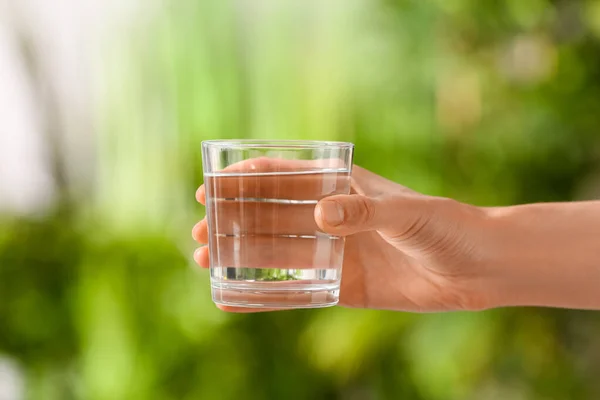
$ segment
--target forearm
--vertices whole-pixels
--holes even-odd
[[[487,209],[488,218],[487,223],[487,259],[483,265],[488,281],[492,306],[543,306],[588,309],[600,309],[600,201],[593,202],[551,203]]]

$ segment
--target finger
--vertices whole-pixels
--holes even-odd
[[[347,172],[351,169],[343,160],[336,158],[332,158],[316,160],[294,160],[276,159],[264,157],[246,160],[230,165],[220,172],[229,174],[242,173],[270,173],[274,172],[287,173],[303,173],[316,172],[325,170]],[[234,194],[238,195],[240,191],[238,186],[240,182],[233,178],[221,183],[222,193],[219,192],[219,186],[213,195],[214,197],[228,197],[226,187],[231,186]],[[203,183],[198,189],[196,193],[196,200],[200,203],[206,205],[206,187]],[[320,183],[319,179],[311,181],[311,179],[305,179],[310,187]],[[246,177],[245,181],[249,184],[256,183],[256,179],[247,179],[251,177]],[[342,184],[346,184],[346,176],[341,176]],[[279,184],[282,182],[268,182],[264,187],[270,187],[269,183],[274,183]],[[242,193],[244,187],[248,185],[241,185]],[[287,191],[282,190],[284,194]]]
[[[343,160],[336,158],[313,160],[288,160],[263,157],[245,160],[231,165],[219,172],[218,176],[205,174],[205,184],[199,188],[196,194],[197,200],[205,204],[207,193],[213,198],[259,198],[315,201],[325,196],[340,193],[348,193],[350,182],[350,166],[345,164]]]
[[[315,208],[315,220],[320,229],[332,235],[347,236],[355,233],[376,230],[389,236],[394,239],[405,240],[410,239],[418,241],[427,239],[429,233],[423,229],[431,220],[433,210],[438,199],[434,197],[415,196],[407,192],[398,195],[374,198],[357,194],[336,196],[330,197],[319,202]]]
[[[256,280],[285,279],[303,279],[304,272],[301,270],[314,269],[329,269],[333,266],[341,265],[344,243],[342,239],[321,233],[307,237],[294,237],[263,235],[237,236],[213,235],[214,248],[211,254],[213,267],[233,268],[280,269],[284,271],[271,271],[255,270],[255,277],[248,277]],[[277,276],[270,276],[273,272],[277,272]]]
[[[203,244],[207,244],[208,242],[208,227],[206,218],[204,218],[196,224],[193,228],[192,233],[192,237],[199,243]]]
[[[376,206],[376,201],[368,197],[360,195],[350,195],[346,196],[333,196],[320,202],[315,209],[315,219],[318,226],[326,232],[335,232],[339,235],[347,235],[362,231],[375,229],[375,224],[374,220],[381,217],[375,214],[380,212],[380,207]]]
[[[344,160],[335,157],[311,160],[295,160],[267,157],[259,157],[245,160],[232,164],[218,172],[225,173],[251,173],[294,172],[303,171],[303,172],[327,169],[335,170],[342,169],[350,169]]]
[[[205,268],[209,268],[210,264],[209,259],[209,250],[208,246],[204,246],[195,250],[193,257],[195,261],[200,267]]]
[[[205,186],[203,183],[198,189],[196,193],[196,200],[203,205],[206,205],[206,195]]]
[[[315,219],[318,225],[323,231],[333,235],[345,236],[364,231],[377,230],[393,236],[400,235],[412,229],[424,218],[427,203],[423,199],[419,200],[412,196],[396,196],[392,198],[375,198],[359,195],[341,195],[328,198],[321,201],[315,208]]]
[[[208,197],[224,199],[279,199],[287,201],[308,201],[313,203],[327,196],[349,193],[350,185],[350,177],[349,172],[336,172],[316,171],[311,173],[303,172],[272,175],[259,175],[255,174],[237,175],[225,175],[216,177],[206,176],[206,183],[208,191]],[[206,204],[206,194],[201,191],[200,196],[204,196],[204,204]]]
[[[236,235],[249,234],[296,235],[315,235],[319,230],[313,217],[314,211],[314,204],[281,204],[268,202],[213,200],[212,228],[216,234]],[[202,243],[207,243],[208,238],[207,225],[205,219],[194,227],[194,237]]]

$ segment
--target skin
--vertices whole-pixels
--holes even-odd
[[[253,230],[317,230],[346,238],[339,306],[416,312],[471,311],[506,306],[542,306],[590,309],[600,309],[600,202],[545,204],[495,208],[482,208],[447,199],[420,194],[359,167],[354,167],[352,175],[352,194],[324,197],[315,207],[307,210],[314,218],[305,218],[291,213],[282,219],[252,218],[241,222],[252,225]],[[256,197],[272,197],[274,189],[285,198],[293,198],[306,192],[298,189],[298,185],[323,185],[313,177],[299,182],[297,175],[294,182],[277,181],[277,187],[256,179],[239,178],[221,190],[242,191]],[[296,162],[266,159],[247,160],[231,167],[230,171],[257,172],[296,170],[307,167]],[[203,219],[193,227],[193,237],[198,243],[207,244],[209,235],[207,220]],[[204,269],[210,265],[208,246],[202,246],[194,254],[194,259]],[[225,312],[252,312],[265,310],[219,306]],[[196,197],[201,204],[207,204],[204,184],[197,190]],[[260,216],[279,215],[262,208]],[[262,257],[266,252],[257,251],[247,257]],[[291,254],[303,254],[302,249],[289,248]],[[236,210],[223,211],[231,217]],[[286,208],[279,208],[280,215]]]

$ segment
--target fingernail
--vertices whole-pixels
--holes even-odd
[[[326,223],[331,226],[337,226],[343,223],[344,219],[344,211],[342,207],[338,202],[334,201],[323,201],[320,205],[321,216]]]

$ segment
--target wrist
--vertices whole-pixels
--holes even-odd
[[[454,251],[449,254],[445,252],[440,263],[445,266],[457,264],[456,274],[452,280],[450,292],[456,295],[457,309],[468,311],[478,311],[508,306],[517,295],[509,295],[510,272],[506,266],[505,254],[511,252],[506,250],[507,242],[502,236],[511,236],[507,233],[509,225],[498,210],[451,201],[445,209],[452,210],[446,220],[457,221],[456,231],[460,232],[458,251],[453,247]]]
[[[512,221],[512,207],[497,207],[495,208],[482,208],[481,231],[481,250],[478,268],[481,273],[481,289],[486,309],[490,309],[509,306],[525,305],[526,302],[524,298],[527,292],[524,277],[519,276],[518,263],[515,259],[515,255],[523,255],[523,248],[528,247],[525,239],[515,231],[518,229]]]
[[[517,284],[523,280],[512,270],[517,266],[511,260],[511,255],[523,253],[519,248],[527,244],[513,239],[509,208],[494,208],[470,206],[470,215],[475,216],[474,221],[467,225],[471,227],[473,234],[474,250],[470,258],[464,261],[470,265],[469,269],[473,271],[472,279],[468,279],[466,294],[467,309],[475,311],[518,305],[519,299],[523,297],[521,293],[528,291]]]

